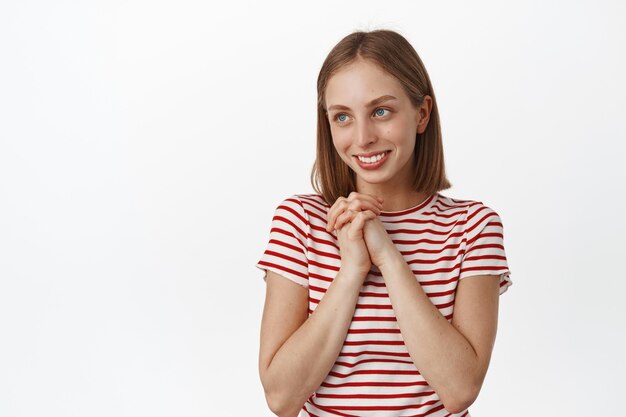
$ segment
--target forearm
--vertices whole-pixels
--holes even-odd
[[[280,416],[296,416],[308,398],[321,384],[332,368],[340,352],[346,337],[355,309],[362,283],[362,279],[346,275],[341,270],[332,282],[313,313],[287,340],[277,352],[269,365],[266,390],[273,399]]]
[[[436,306],[432,303],[401,254],[399,253],[390,257],[390,261],[380,267],[405,345],[416,367],[446,405],[461,403],[471,396],[478,378],[478,361],[475,351],[469,342],[440,312]]]

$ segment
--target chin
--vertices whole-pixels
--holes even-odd
[[[356,176],[360,177],[363,180],[369,183],[374,184],[381,184],[387,182],[389,179],[387,175],[379,173],[366,173],[362,175],[357,174],[356,172]]]

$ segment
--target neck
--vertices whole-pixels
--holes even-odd
[[[381,187],[376,184],[368,184],[357,188],[357,192],[383,198],[382,210],[391,212],[396,211],[401,211],[418,205],[430,196],[426,193],[413,190],[399,189],[390,189],[385,187]]]

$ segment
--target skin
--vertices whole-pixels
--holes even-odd
[[[327,113],[336,152],[356,173],[356,191],[346,198],[341,196],[329,210],[327,230],[337,232],[342,261],[341,270],[355,274],[364,280],[372,264],[378,266],[384,278],[403,338],[413,361],[424,377],[439,395],[448,411],[459,412],[470,406],[477,397],[487,371],[496,336],[499,293],[499,278],[495,275],[472,276],[459,281],[456,292],[454,316],[450,324],[429,299],[379,219],[380,210],[397,211],[412,207],[425,200],[428,196],[410,189],[416,133],[422,133],[426,128],[432,106],[432,99],[427,95],[420,107],[414,108],[398,81],[371,62],[360,60],[343,68],[330,78],[326,92]],[[374,170],[365,170],[358,165],[354,154],[390,150],[389,158],[381,168]],[[385,95],[392,95],[397,99],[373,106],[367,105],[371,100]],[[350,224],[359,218],[359,227],[355,228]],[[334,109],[337,104],[348,108]],[[362,217],[366,213],[364,224]]]
[[[345,67],[330,78],[326,91],[327,115],[329,120],[334,147],[341,158],[356,174],[356,188],[359,193],[381,197],[384,211],[397,211],[414,206],[425,200],[428,195],[414,191],[410,186],[413,172],[414,162],[413,152],[417,133],[423,133],[427,126],[432,106],[432,98],[426,95],[420,108],[415,108],[397,80],[374,64],[367,61],[360,60]],[[354,155],[383,150],[391,151],[385,164],[377,170],[366,170],[360,167]],[[374,106],[367,105],[371,100],[386,95],[390,95],[396,98]],[[336,105],[346,106],[351,110],[335,109]]]
[[[328,214],[329,231],[336,230],[341,256],[341,266],[313,313],[308,317],[309,290],[268,270],[266,299],[261,327],[259,371],[269,407],[279,417],[296,417],[305,402],[326,378],[343,346],[361,290],[372,264],[377,265],[382,273],[402,335],[410,355],[417,368],[437,393],[448,411],[456,413],[464,410],[475,400],[485,375],[493,346],[497,324],[498,290],[498,276],[467,277],[457,284],[452,324],[447,321],[430,301],[401,255],[396,249],[379,219],[380,210],[396,211],[417,205],[427,197],[407,188],[416,133],[426,129],[432,103],[428,96],[419,108],[413,108],[397,82],[375,66],[361,61],[339,70],[329,81],[325,98],[328,105],[342,104],[348,107],[340,118],[345,124],[338,125],[331,121],[331,131],[336,151],[356,173],[357,191],[336,200]],[[390,158],[381,170],[371,171],[362,170],[353,158],[353,154],[380,150],[391,150]],[[394,95],[398,100],[373,106],[365,106],[373,99],[386,94]],[[339,111],[329,108],[329,118]],[[389,113],[377,107],[390,109]]]

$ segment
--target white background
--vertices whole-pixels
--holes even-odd
[[[473,416],[574,416],[613,415],[623,409],[625,332],[624,213],[626,80],[626,7],[623,1],[436,2],[318,1],[308,3],[168,1],[19,1],[0,4],[0,416],[269,416],[257,370],[260,324],[265,292],[262,272],[254,267],[267,243],[272,213],[279,202],[292,194],[313,192],[308,178],[314,160],[316,84],[319,67],[334,44],[353,30],[394,29],[412,42],[429,71],[441,113],[447,171],[453,186],[444,195],[481,201],[500,213],[513,286],[501,296],[499,330],[491,365],[480,396],[471,409]]]

